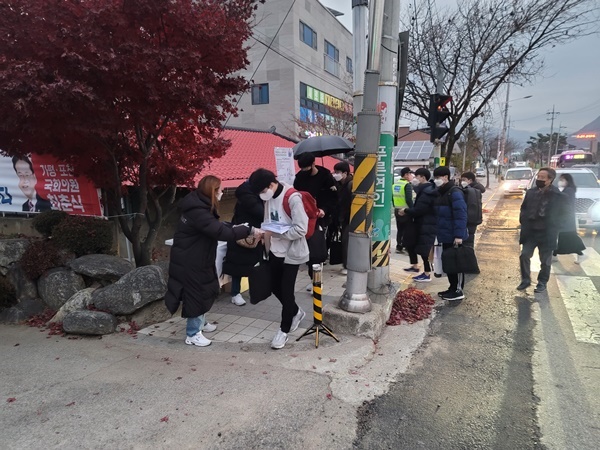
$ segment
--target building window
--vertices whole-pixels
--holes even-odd
[[[312,28],[300,21],[300,40],[316,50],[317,48],[317,34]]]
[[[353,73],[353,70],[352,59],[348,57],[346,59],[346,71],[351,74]]]
[[[324,70],[333,75],[337,77],[341,76],[340,75],[339,60],[339,50],[333,45],[326,40],[325,39]]]
[[[253,105],[265,104],[269,104],[269,86],[267,82],[263,84],[259,84],[251,86],[252,100]]]

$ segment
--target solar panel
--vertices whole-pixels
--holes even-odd
[[[404,161],[427,160],[433,155],[434,144],[427,141],[407,141],[405,142],[399,142],[398,145],[393,148],[393,161]]]

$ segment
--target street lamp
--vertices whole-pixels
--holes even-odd
[[[523,99],[527,99],[532,97],[532,95],[528,95],[523,97],[511,100],[509,99],[510,93],[510,82],[507,83],[506,99],[503,116],[503,126],[500,140],[498,144],[498,177],[500,178],[502,175],[502,168],[505,150],[506,142],[507,123],[508,111],[509,103],[519,100]]]

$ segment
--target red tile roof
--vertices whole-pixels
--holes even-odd
[[[235,188],[245,181],[255,169],[263,167],[276,173],[276,166],[274,152],[274,147],[291,148],[297,143],[282,136],[265,131],[234,129],[226,129],[223,136],[231,141],[231,146],[223,157],[213,160],[208,167],[196,176],[196,184],[203,176],[211,174],[221,178],[223,188]],[[321,158],[317,158],[316,163],[325,167],[333,172],[333,166],[340,160],[328,156]]]

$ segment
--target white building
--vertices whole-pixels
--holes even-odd
[[[239,115],[229,119],[227,126],[267,130],[274,125],[278,133],[297,139],[300,129],[295,123],[295,118],[313,123],[319,113],[326,118],[330,108],[351,109],[352,97],[352,34],[334,17],[336,12],[327,8],[317,0],[267,0],[265,4],[259,4],[253,36],[248,42],[250,49],[248,54],[249,66],[241,74],[251,82],[251,90],[243,95],[238,105]]]

